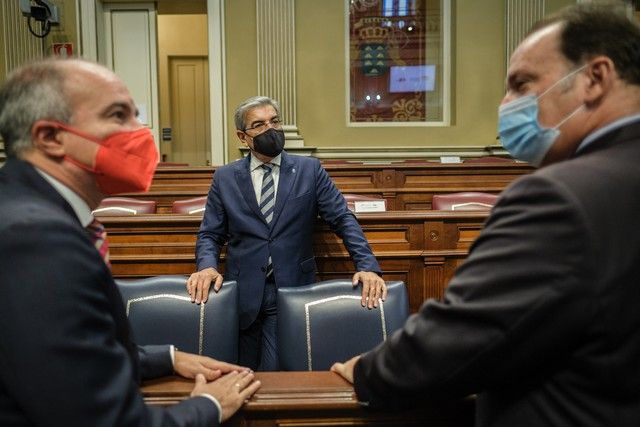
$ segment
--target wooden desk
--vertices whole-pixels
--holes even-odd
[[[340,163],[336,164],[328,163],[322,165],[341,192],[373,196],[386,199],[388,210],[422,210],[431,208],[431,199],[434,194],[468,191],[487,192],[497,194],[516,178],[535,170],[527,164],[513,162],[501,163],[477,163],[443,164],[435,162],[390,162],[385,164]],[[156,201],[158,213],[170,213],[172,201],[207,195],[216,167],[167,167],[157,169],[149,192],[144,194],[132,193],[125,196]]]
[[[489,213],[485,211],[394,211],[389,212],[357,214],[358,220],[387,280],[401,280],[407,284],[411,311],[416,311],[427,298],[442,298],[445,289],[455,270],[466,258],[469,247],[480,232]],[[195,269],[195,243],[201,220],[201,215],[149,215],[110,217],[100,217],[108,232],[112,270],[115,278],[137,278],[168,274],[191,274]],[[323,280],[350,277],[355,271],[350,257],[341,240],[323,223],[319,222],[314,235],[314,250],[318,267],[318,279]]]
[[[261,387],[236,415],[225,424],[229,426],[261,427],[274,426],[352,426],[356,425],[395,426],[436,426],[461,427],[474,425],[474,400],[470,398],[463,400],[429,405],[426,401],[419,409],[394,413],[372,412],[361,407],[358,403],[352,386],[334,373],[325,371],[313,372],[258,372],[255,376],[263,383]],[[175,377],[149,381],[141,388],[147,404],[166,406],[175,404],[189,397],[194,381]]]

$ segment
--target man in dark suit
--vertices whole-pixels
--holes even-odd
[[[250,149],[250,156],[215,170],[196,247],[198,271],[190,277],[187,287],[193,300],[206,302],[211,282],[217,291],[222,284],[222,276],[218,271],[218,261],[221,249],[227,241],[225,272],[226,280],[237,280],[240,292],[240,336],[239,359],[241,364],[261,370],[277,370],[276,337],[276,287],[300,286],[315,282],[316,266],[312,245],[314,228],[319,214],[343,240],[354,262],[357,271],[353,277],[353,284],[363,283],[362,305],[370,308],[377,307],[378,300],[386,298],[386,287],[380,276],[380,268],[354,215],[349,211],[345,200],[317,159],[287,154],[283,149],[285,141],[277,102],[267,97],[254,97],[243,102],[236,110],[235,117],[238,138]]]
[[[259,386],[250,371],[205,357],[183,353],[167,346],[136,347],[132,342],[122,300],[107,265],[101,256],[102,241],[93,239],[85,228],[93,221],[91,213],[105,196],[121,192],[146,190],[150,184],[157,161],[157,152],[152,134],[136,120],[136,108],[127,89],[120,79],[104,67],[87,61],[50,59],[25,66],[12,73],[0,90],[0,130],[9,158],[0,171],[0,297],[4,304],[0,314],[0,425],[90,425],[94,426],[173,425],[215,425],[231,416]],[[174,373],[196,379],[191,399],[168,409],[146,406],[139,391],[139,380]]]
[[[601,6],[577,5],[538,24],[511,56],[507,79],[507,91],[499,112],[501,143],[516,157],[544,167],[535,173],[520,179],[504,191],[468,257],[448,286],[444,301],[427,301],[399,332],[376,349],[331,368],[353,382],[359,399],[373,407],[388,408],[429,398],[459,398],[477,392],[476,423],[483,426],[640,426],[640,312],[636,306],[640,296],[640,229],[638,225],[640,181],[640,28],[625,17]]]

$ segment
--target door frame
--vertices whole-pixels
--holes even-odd
[[[225,46],[224,0],[207,0],[209,79],[209,99],[210,107],[209,112],[212,165],[222,165],[228,163],[228,155],[226,100],[225,60],[226,55]],[[83,58],[98,61],[98,40],[104,37],[104,31],[99,24],[102,20],[103,6],[110,0],[76,0],[76,6],[79,11],[80,43],[80,54]],[[131,4],[138,3],[132,0]]]

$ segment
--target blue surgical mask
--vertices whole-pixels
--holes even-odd
[[[504,104],[499,107],[499,135],[501,144],[514,158],[528,162],[537,167],[541,164],[544,158],[560,134],[559,128],[576,113],[582,109],[582,104],[564,118],[555,126],[551,128],[543,128],[538,121],[539,99],[559,84],[585,67],[585,65],[571,72],[553,84],[540,95],[526,95]]]

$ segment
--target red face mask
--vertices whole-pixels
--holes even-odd
[[[139,130],[118,132],[110,135],[105,139],[101,140],[62,123],[58,123],[59,127],[69,132],[100,145],[95,160],[93,169],[66,155],[71,162],[84,169],[95,174],[98,187],[104,194],[111,195],[134,192],[145,192],[149,189],[158,161],[158,154],[152,133],[148,128],[144,127]]]

